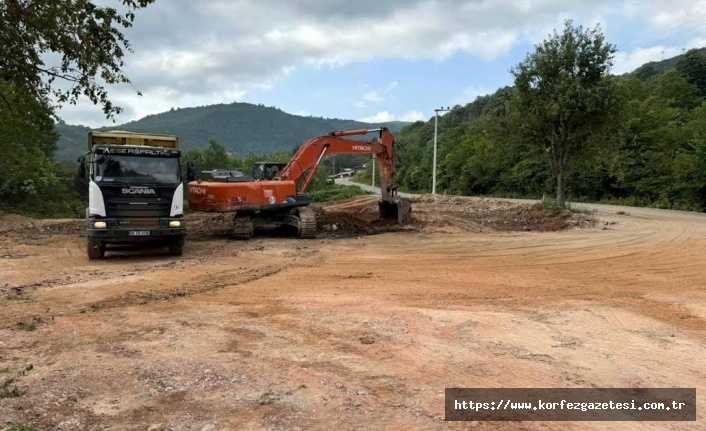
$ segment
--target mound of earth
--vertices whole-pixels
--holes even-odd
[[[595,226],[597,220],[589,214],[575,213],[570,210],[546,207],[541,204],[528,204],[478,198],[425,195],[409,198],[412,203],[412,216],[409,222],[401,225],[391,221],[378,219],[377,200],[367,197],[350,200],[342,204],[333,203],[316,206],[318,231],[334,236],[367,235],[398,231],[433,231],[437,229],[447,232],[445,228],[452,227],[457,230],[473,232],[492,231],[556,231],[574,228],[586,228]]]
[[[423,195],[423,196],[411,198],[413,210],[422,211],[428,214],[451,215],[476,224],[484,229],[500,231],[556,231],[574,228],[587,228],[595,226],[597,219],[590,214],[573,212],[567,209],[551,208],[540,204],[519,203],[486,198]]]
[[[48,234],[79,234],[85,231],[86,227],[84,219],[38,219],[17,215],[5,215],[0,218],[0,234],[10,236],[14,234],[19,235],[28,236]]]
[[[365,235],[372,235],[389,232],[406,231],[414,230],[419,227],[419,224],[413,216],[406,224],[399,224],[395,221],[378,219],[377,204],[374,206],[365,206],[356,211],[355,209],[337,210],[332,211],[319,207],[313,207],[317,217],[317,233],[332,237],[343,237]]]
[[[595,226],[597,221],[591,214],[575,213],[566,209],[552,209],[539,204],[518,203],[482,198],[425,195],[409,198],[412,203],[412,216],[405,224],[399,224],[395,221],[378,219],[378,196],[367,196],[329,203],[311,205],[317,216],[317,232],[322,237],[346,237],[404,231],[433,232],[437,230],[441,232],[458,231],[478,232],[489,231],[556,231],[574,228],[587,228]],[[7,236],[82,235],[86,228],[84,219],[36,219],[15,215],[0,216],[0,234]],[[186,215],[189,239],[228,238],[232,236],[232,213],[196,213]]]

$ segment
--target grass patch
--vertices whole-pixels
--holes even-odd
[[[24,393],[18,389],[14,382],[15,381],[12,377],[8,379],[5,379],[4,383],[0,387],[0,398],[16,398],[21,397]]]
[[[8,428],[4,430],[7,431],[41,431],[40,429],[32,427],[32,426],[21,424],[15,424]]]
[[[46,322],[44,318],[38,317],[34,317],[31,321],[27,322],[25,321],[21,321],[17,323],[17,327],[20,329],[28,331],[33,331],[37,330],[38,326],[39,325]]]
[[[34,331],[38,328],[35,322],[26,322],[22,321],[17,323],[17,327],[20,329],[28,331]]]
[[[311,201],[316,203],[321,202],[327,202],[343,200],[361,196],[369,195],[370,193],[366,192],[355,186],[348,186],[336,184],[330,184],[323,187],[308,194]]]
[[[545,197],[542,200],[540,204],[542,208],[552,213],[554,213],[562,209],[557,205],[555,198]],[[565,209],[573,213],[589,215],[595,214],[596,210],[578,207],[573,207],[570,202],[566,202],[566,206]]]
[[[277,395],[272,392],[266,392],[261,395],[259,402],[262,405],[268,405],[278,400],[278,399]]]
[[[351,182],[353,182],[368,185],[372,185],[372,177],[370,173],[361,173],[348,178]],[[376,178],[376,183],[378,183],[380,179]],[[379,183],[375,185],[379,186]]]

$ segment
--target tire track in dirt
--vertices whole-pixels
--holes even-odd
[[[100,277],[102,279],[120,276],[126,276],[139,275],[157,270],[186,268],[204,263],[206,259],[203,258],[199,259],[193,259],[141,265],[133,271],[127,272],[121,268],[94,269],[94,270],[82,272],[71,272],[75,275],[65,275],[60,277],[46,278],[39,281],[28,283],[7,283],[0,288],[0,299],[30,299],[33,292],[40,288],[65,286],[78,284],[90,281]],[[72,266],[70,262],[66,262],[68,267]]]
[[[182,298],[200,294],[223,288],[232,288],[277,274],[285,268],[282,267],[276,268],[253,270],[247,270],[243,273],[230,274],[225,281],[213,282],[210,276],[207,282],[195,282],[200,286],[192,288],[185,287],[156,292],[130,292],[98,301],[85,304],[86,309],[95,311],[116,308],[128,307],[136,305],[147,305],[153,302],[160,301],[168,301],[175,298]]]
[[[117,267],[106,269],[96,269],[73,276],[44,279],[35,283],[3,287],[3,313],[0,319],[0,328],[10,328],[33,323],[49,323],[55,317],[82,314],[93,311],[126,307],[193,296],[214,290],[242,285],[276,274],[284,269],[292,267],[308,267],[321,261],[318,251],[299,245],[287,249],[290,253],[282,253],[279,246],[265,248],[260,240],[250,243],[213,242],[206,256],[176,261],[141,263],[126,271],[124,263],[140,261],[135,257],[108,259],[103,264]],[[239,258],[241,253],[251,254],[243,262]],[[227,247],[217,247],[218,243],[224,243]]]
[[[174,429],[354,429],[362,426],[369,429],[580,430],[632,430],[693,429],[661,423],[443,423],[443,388],[448,387],[690,387],[705,389],[706,326],[697,313],[704,308],[703,280],[705,224],[697,218],[667,213],[614,217],[614,211],[602,215],[618,221],[613,230],[571,229],[556,233],[467,231],[461,219],[444,234],[432,229],[332,241],[265,240],[254,244],[205,241],[207,261],[187,268],[144,271],[117,285],[108,280],[36,290],[36,301],[56,301],[72,311],[82,304],[105,304],[90,314],[68,314],[36,332],[2,331],[0,354],[18,367],[33,360],[37,374],[24,377],[30,395],[0,405],[0,413],[17,420],[31,418],[44,407],[48,428],[75,418],[86,429],[141,429],[160,423]],[[161,301],[160,296],[208,286],[215,288]],[[277,269],[274,273],[228,288],[232,281]],[[141,305],[142,292],[154,294],[157,299]],[[120,268],[135,265],[130,259],[113,263]],[[13,304],[0,298],[1,305],[33,307],[32,303]],[[61,401],[61,393],[79,402]]]

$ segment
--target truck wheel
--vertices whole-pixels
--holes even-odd
[[[99,259],[103,259],[105,255],[105,250],[106,246],[102,241],[90,238],[87,238],[87,254],[89,259],[92,260]]]
[[[170,245],[169,246],[169,251],[170,255],[176,256],[180,256],[183,254],[183,250],[185,242],[184,238],[182,237],[171,241]]]

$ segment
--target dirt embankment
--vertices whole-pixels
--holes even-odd
[[[323,237],[345,237],[405,231],[427,232],[450,227],[472,232],[491,231],[536,231],[543,232],[596,226],[596,218],[589,214],[575,213],[565,209],[551,209],[538,205],[520,204],[488,199],[426,195],[412,198],[412,218],[406,223],[401,225],[393,221],[378,219],[377,196],[350,199],[345,201],[313,205],[317,218],[318,233]],[[0,234],[8,236],[38,237],[36,236],[83,234],[85,226],[84,220],[40,220],[14,215],[0,217]],[[228,238],[231,234],[233,216],[229,214],[192,213],[186,216],[190,239]]]
[[[7,236],[19,235],[24,236],[43,236],[55,234],[63,234],[82,233],[86,227],[84,219],[38,219],[17,215],[5,215],[0,218],[0,235]]]
[[[494,231],[556,231],[574,228],[588,228],[596,225],[596,218],[589,214],[575,213],[565,209],[552,209],[539,205],[521,204],[489,199],[424,195],[412,198],[412,216],[407,223],[399,224],[394,221],[378,219],[378,197],[370,196],[323,204],[313,204],[317,217],[317,229],[320,237],[340,238],[403,231],[426,232],[443,232],[449,229],[471,232]],[[82,234],[85,228],[84,220],[38,220],[20,216],[12,215],[0,218],[0,232],[6,236],[19,235],[27,238],[46,235]],[[190,239],[199,240],[230,237],[232,228],[232,214],[190,213],[187,217],[188,234]]]
[[[573,212],[567,209],[549,208],[539,204],[523,204],[487,199],[425,195],[411,198],[412,206],[412,216],[407,223],[400,225],[392,221],[377,219],[377,199],[365,198],[353,199],[349,201],[315,207],[319,232],[332,236],[369,235],[395,231],[442,232],[451,228],[462,231],[472,232],[493,231],[557,231],[575,228],[590,228],[596,225],[598,219],[591,214]]]

